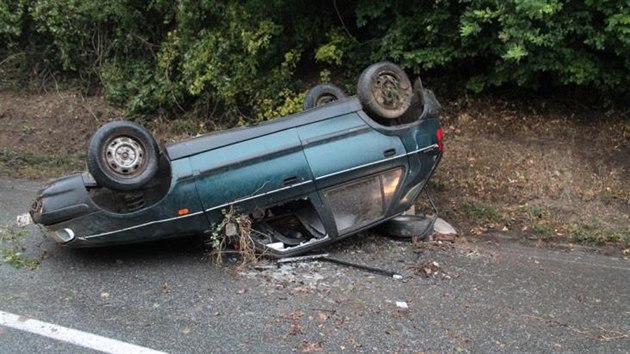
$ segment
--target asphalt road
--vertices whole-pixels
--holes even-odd
[[[630,261],[588,252],[538,248],[516,242],[460,241],[454,245],[425,244],[418,247],[370,234],[358,235],[324,250],[340,259],[401,272],[406,278],[398,280],[335,264],[318,262],[302,263],[278,267],[272,262],[261,268],[238,268],[232,259],[223,266],[214,265],[204,255],[196,240],[190,239],[116,248],[77,250],[61,248],[43,237],[38,227],[28,226],[28,233],[18,237],[25,247],[24,256],[42,260],[35,271],[0,263],[0,313],[17,314],[26,323],[33,319],[168,353],[285,352],[537,352],[630,352]],[[0,353],[90,353],[95,351],[73,344],[0,325]],[[0,224],[5,225],[27,210],[38,183],[0,180]],[[0,245],[6,249],[11,241],[3,240]],[[397,306],[396,302],[406,302],[408,309]]]

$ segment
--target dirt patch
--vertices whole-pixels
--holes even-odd
[[[20,95],[8,92],[0,92],[0,158],[0,173],[12,177],[42,178],[60,176],[70,171],[81,170],[85,168],[84,160],[87,144],[92,133],[103,123],[121,117],[121,111],[108,105],[101,97],[85,97],[75,92],[65,92],[36,95]]]
[[[463,232],[474,235],[494,231],[510,232],[545,238],[560,238],[598,243],[619,242],[626,247],[630,246],[630,187],[627,183],[630,176],[630,119],[627,111],[587,109],[581,107],[577,110],[548,102],[538,102],[534,105],[516,102],[477,100],[463,100],[445,106],[444,120],[446,153],[433,181],[439,203],[446,217],[455,222]]]
[[[599,244],[612,243],[630,248],[630,141],[630,119],[628,111],[585,107],[578,103],[539,99],[528,101],[462,98],[456,101],[444,102],[443,126],[446,133],[444,158],[432,182],[435,198],[443,216],[459,228],[460,233],[471,236],[499,232],[543,239],[563,239]],[[59,177],[72,171],[85,169],[85,150],[92,133],[103,123],[122,118],[122,111],[108,105],[101,97],[86,97],[74,92],[22,95],[0,91],[0,174],[12,177],[41,178]],[[170,121],[157,119],[146,124],[160,141],[175,141],[216,129],[211,122],[187,118]]]

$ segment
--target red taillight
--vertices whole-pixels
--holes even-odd
[[[444,133],[442,129],[443,128],[438,128],[436,133],[437,139],[438,149],[441,153],[443,151],[444,145],[443,143]]]

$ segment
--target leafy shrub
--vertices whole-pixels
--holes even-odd
[[[61,73],[99,84],[110,101],[125,108],[131,114],[162,113],[169,115],[189,111],[224,122],[244,124],[298,111],[306,87],[318,83],[314,73],[352,89],[357,75],[368,63],[383,60],[398,62],[412,74],[453,80],[476,92],[499,86],[514,85],[532,89],[556,87],[580,87],[602,94],[629,95],[630,65],[630,6],[622,0],[436,0],[377,2],[365,0],[321,2],[302,2],[287,0],[249,0],[234,2],[215,0],[148,1],[134,0],[0,0],[0,71],[12,69]],[[26,58],[13,67],[6,64],[18,54]]]

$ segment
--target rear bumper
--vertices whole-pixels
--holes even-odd
[[[82,174],[75,174],[60,179],[53,182],[43,189],[39,191],[31,207],[30,214],[34,222],[46,226],[55,224],[85,215],[98,210],[91,200],[85,187]]]

